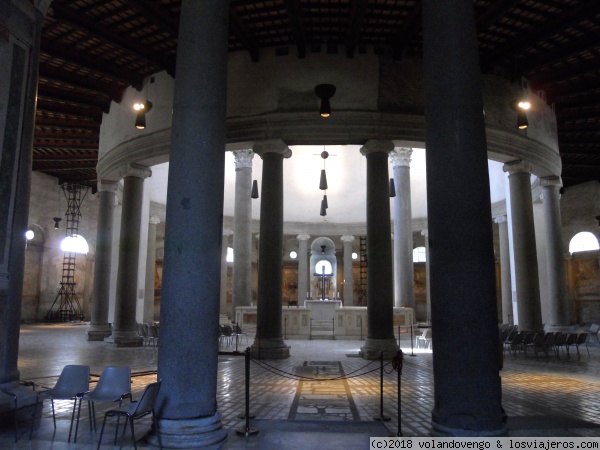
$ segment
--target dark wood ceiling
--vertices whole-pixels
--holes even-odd
[[[129,86],[140,88],[144,77],[162,70],[174,75],[180,0],[54,0],[44,24],[41,46],[40,73],[35,132],[33,168],[66,181],[74,181],[95,184],[100,124],[103,112],[108,112],[111,101],[120,102],[123,90]],[[514,79],[523,76],[530,80],[534,90],[543,89],[550,104],[555,104],[565,186],[600,179],[600,0],[474,0],[482,70],[502,70]],[[378,51],[391,53],[396,57],[421,51],[421,0],[230,0],[230,27],[229,50],[247,52],[253,61],[259,61],[261,48],[274,48],[284,52],[295,47],[300,58],[317,51],[344,51],[349,58],[366,46],[374,46]]]

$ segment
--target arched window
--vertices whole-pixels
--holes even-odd
[[[425,247],[418,247],[413,250],[413,262],[426,262],[426,251]]]
[[[234,261],[234,253],[233,248],[229,247],[227,248],[226,261],[227,262],[229,263]]]
[[[597,238],[590,232],[580,232],[574,236],[571,240],[569,244],[569,252],[571,253],[587,251],[599,250],[600,248]]]
[[[61,243],[61,250],[72,253],[87,254],[89,251],[89,246],[86,240],[83,236],[80,235],[66,236]]]
[[[316,263],[315,268],[315,272],[319,274],[323,274],[323,268],[325,274],[329,274],[332,273],[332,266],[330,262],[326,260],[321,260]]]

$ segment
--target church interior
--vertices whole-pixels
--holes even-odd
[[[6,0],[0,2],[0,209],[0,323],[0,444],[25,445],[30,422],[34,441],[69,444],[72,406],[57,409],[58,429],[53,433],[48,402],[39,410],[30,382],[47,389],[67,364],[88,364],[97,375],[107,366],[130,366],[135,397],[150,383],[161,380],[153,413],[135,433],[140,448],[279,447],[268,439],[306,446],[326,432],[346,448],[365,448],[357,436],[404,432],[413,436],[600,436],[600,422],[592,415],[600,349],[600,180],[599,149],[600,6],[584,0],[302,0],[213,2],[200,0]],[[261,437],[235,435],[244,393],[244,355],[260,373],[252,383]],[[395,365],[404,354],[404,385],[395,387],[398,370],[386,373],[385,410],[392,420],[384,425],[375,375],[349,376],[369,364]],[[86,414],[75,436],[84,448],[98,446],[99,432],[87,433]],[[531,337],[529,342],[510,344],[508,327]],[[584,336],[587,341],[558,344],[558,336]],[[311,404],[317,392],[326,406]]]

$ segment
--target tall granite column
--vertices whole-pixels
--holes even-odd
[[[541,310],[538,269],[534,221],[530,179],[531,165],[519,160],[504,164],[503,169],[508,174],[510,198],[513,256],[514,264],[515,284],[514,288],[516,292],[517,302],[517,319],[520,331],[543,331]]]
[[[472,0],[423,0],[423,21],[427,189],[433,357],[433,368],[435,392],[432,423],[435,434],[475,436],[501,435],[504,431],[499,370],[495,266],[487,154],[479,58]]]
[[[255,154],[250,150],[239,150],[233,152],[235,160],[236,174],[235,185],[233,247],[234,253],[232,289],[232,315],[236,317],[236,308],[242,306],[250,306],[252,299],[251,279],[252,271],[252,201],[251,197],[252,181],[252,161]]]
[[[305,300],[309,298],[308,271],[308,240],[311,236],[305,233],[297,235],[297,239],[299,243],[298,258],[298,306],[303,306]]]
[[[108,322],[112,252],[113,246],[114,211],[117,198],[118,183],[100,181],[98,185],[98,196],[99,204],[94,272],[94,278],[92,300],[92,308],[90,324],[87,333],[87,340],[92,341],[102,341],[111,334]]]
[[[409,307],[415,309],[414,281],[413,246],[410,175],[410,165],[412,152],[412,148],[397,148],[390,153],[393,169],[397,196],[394,199],[394,245],[393,249],[394,259],[394,306],[399,307]]]
[[[135,164],[130,164],[122,173],[124,181],[122,211],[119,246],[119,264],[117,274],[114,324],[111,337],[106,337],[105,341],[118,347],[131,347],[143,345],[143,340],[138,334],[136,316],[139,256],[144,184],[144,179],[151,176],[151,171],[146,167]]]
[[[259,248],[257,315],[257,328],[255,340],[251,348],[252,357],[266,359],[281,359],[289,357],[289,348],[284,342],[282,336],[282,301],[283,283],[282,276],[283,254],[283,159],[291,157],[291,151],[282,140],[271,140],[255,144],[253,149],[256,154],[260,155],[263,161],[263,169],[261,187],[260,233]]]
[[[222,239],[221,258],[220,265],[221,269],[220,278],[220,314],[225,314],[231,319],[233,319],[232,311],[227,306],[227,276],[228,268],[226,259],[227,255],[227,251],[229,244],[229,238],[232,234],[231,230],[224,229],[222,233]],[[234,258],[235,261],[235,255]]]
[[[158,377],[162,382],[155,410],[163,448],[196,448],[222,445],[228,434],[222,427],[216,401],[220,275],[226,132],[225,128],[228,30],[228,1],[196,0],[182,0],[179,27],[169,166],[169,179],[167,195],[166,228],[161,309],[160,344],[158,360]]]
[[[25,233],[28,227],[31,177],[32,149],[38,76],[39,53],[43,14],[28,2],[9,2],[0,7],[0,20],[2,24],[2,37],[0,41],[0,115],[3,119],[0,123],[0,209],[0,387],[14,389],[19,387],[18,353],[22,295],[25,260]]]
[[[495,222],[498,224],[499,232],[500,261],[501,275],[502,316],[502,323],[513,324],[514,320],[513,314],[511,281],[510,260],[509,240],[507,218],[504,214],[495,218]]]
[[[160,223],[160,219],[155,216],[150,216],[149,220],[148,229],[147,247],[146,270],[144,297],[143,322],[146,323],[154,321],[154,301],[155,281],[156,259],[156,242],[157,224]]]
[[[384,358],[389,359],[395,356],[398,349],[393,327],[393,311],[394,299],[391,238],[388,163],[388,156],[394,147],[391,141],[369,140],[360,150],[367,160],[367,297],[368,327],[367,338],[361,350],[361,356],[365,359],[375,359],[380,357],[380,353],[384,352]]]
[[[426,321],[429,325],[431,322],[431,297],[430,274],[430,262],[429,239],[429,234],[427,229],[421,231],[421,235],[424,236],[425,248],[425,255],[426,259],[425,263],[426,269]]]
[[[547,267],[548,271],[548,326],[550,330],[559,330],[570,325],[566,279],[566,274],[563,243],[560,207],[560,190],[562,183],[559,177],[541,178],[544,217],[546,226]]]
[[[341,237],[343,244],[343,273],[344,279],[343,302],[344,306],[354,306],[353,291],[353,262],[352,258],[353,242],[356,238],[352,235],[346,235]]]

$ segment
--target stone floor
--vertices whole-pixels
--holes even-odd
[[[296,448],[351,449],[368,448],[369,436],[389,436],[398,433],[397,373],[388,364],[384,366],[383,405],[380,399],[380,363],[365,361],[356,356],[362,341],[334,340],[290,341],[291,357],[281,361],[251,361],[250,411],[257,417],[250,422],[250,427],[259,431],[256,436],[237,436],[236,430],[244,430],[246,423],[237,416],[245,411],[244,394],[244,358],[242,353],[235,353],[235,346],[222,346],[219,359],[217,399],[224,427],[230,431],[225,448],[292,449]],[[577,436],[600,437],[600,345],[589,344],[589,357],[585,346],[579,359],[573,349],[569,359],[563,351],[559,357],[528,354],[506,355],[502,375],[503,405],[509,418],[507,426],[509,436]],[[23,325],[21,334],[19,367],[22,379],[35,382],[37,390],[52,387],[65,364],[88,364],[95,380],[106,365],[127,365],[132,368],[134,398],[138,397],[146,384],[156,380],[157,348],[152,346],[137,348],[114,348],[101,342],[89,342],[84,339],[86,326],[81,324]],[[430,419],[433,402],[432,356],[431,350],[411,348],[410,339],[401,341],[405,356],[401,382],[401,431],[404,436],[427,436],[430,431]],[[82,411],[77,444],[67,442],[72,406],[70,402],[56,402],[57,430],[53,429],[50,402],[45,401],[39,427],[35,429],[32,441],[28,436],[30,422],[24,421],[19,425],[19,441],[15,445],[12,424],[5,424],[0,430],[0,449],[96,449],[99,432],[91,433],[86,412]],[[142,439],[150,426],[150,419],[144,419],[135,425],[138,448],[149,448]],[[114,427],[109,427],[105,433],[102,448],[113,448]],[[97,409],[99,431],[104,411],[114,405],[100,404]],[[253,342],[250,336],[237,344],[240,351]],[[129,433],[122,448],[133,448]],[[381,414],[390,421],[380,421]]]

